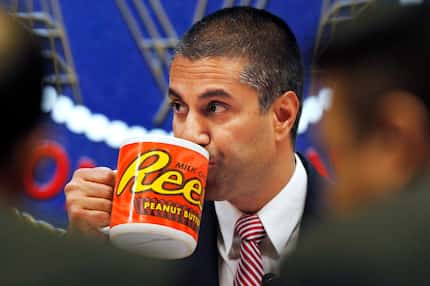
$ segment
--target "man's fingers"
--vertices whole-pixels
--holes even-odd
[[[109,225],[110,221],[110,213],[105,211],[93,210],[84,209],[73,206],[69,210],[69,220],[70,226],[74,229],[78,229],[83,232],[85,232],[88,230],[95,230],[99,231],[100,228]]]
[[[113,191],[115,180],[115,172],[108,168],[104,167],[99,167],[95,168],[85,168],[76,170],[71,181],[65,186],[66,203],[69,219],[69,229],[72,231],[80,230],[79,231],[90,235],[95,234],[100,234],[100,228],[109,225],[110,221],[110,214],[112,206]]]
[[[82,181],[79,186],[75,187],[80,189],[78,190],[83,193],[88,197],[100,198],[105,199],[112,200],[113,196],[113,192],[114,188],[112,187],[113,186],[96,183],[89,181]]]
[[[96,167],[94,168],[82,168],[75,171],[73,177],[72,182],[75,178],[76,179],[98,183],[114,186],[115,182],[116,173],[109,168],[105,167]]]
[[[67,200],[66,205],[71,211],[73,208],[78,209],[91,210],[104,212],[109,213],[111,212],[112,205],[112,201],[108,199],[101,198],[87,197],[77,196],[76,199],[71,195]]]
[[[97,228],[92,225],[89,224],[84,221],[79,221],[74,224],[70,223],[68,228],[68,232],[73,235],[73,234],[78,233],[84,234],[86,236],[104,239],[108,239],[108,237],[105,233],[101,231],[101,228]]]

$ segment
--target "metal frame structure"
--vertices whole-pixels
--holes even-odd
[[[177,33],[163,6],[159,0],[116,0],[116,3],[144,59],[147,63],[155,79],[163,97],[163,101],[156,114],[153,120],[155,125],[161,125],[167,117],[169,110],[169,104],[167,94],[168,88],[168,84],[167,80],[170,61],[173,54],[173,50],[179,40]],[[208,0],[197,0],[193,16],[192,23],[194,23],[201,19],[207,12]],[[221,7],[230,7],[235,5],[250,6],[253,0],[242,0],[238,1],[232,0],[224,0]],[[266,7],[268,0],[256,0],[253,6],[261,9]],[[151,10],[155,16],[151,18]],[[145,36],[146,33],[149,37]]]
[[[78,77],[76,72],[72,55],[60,7],[58,0],[10,0],[6,8],[10,13],[16,16],[32,29],[36,35],[42,39],[47,45],[43,47],[43,56],[53,64],[53,73],[46,75],[44,79],[46,83],[51,84],[56,88],[58,94],[62,94],[66,86],[70,86],[74,100],[78,104],[82,104],[82,100]]]

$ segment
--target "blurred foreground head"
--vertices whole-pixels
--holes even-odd
[[[22,169],[28,161],[29,151],[33,142],[41,115],[42,78],[43,74],[42,67],[42,60],[39,45],[34,35],[13,18],[0,9],[0,128],[2,132],[0,143],[0,196],[2,197],[19,184],[22,176]]]
[[[323,123],[324,140],[333,157],[336,174],[337,190],[334,195],[335,206],[341,211],[350,210],[403,188],[413,179],[428,170],[430,137],[429,120],[429,110],[430,83],[427,72],[430,62],[430,8],[428,4],[402,6],[392,1],[388,4],[371,4],[361,15],[344,25],[340,25],[326,51],[318,57],[317,64],[319,68],[326,72],[326,79],[333,92],[333,104]]]

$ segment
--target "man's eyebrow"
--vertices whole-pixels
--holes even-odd
[[[212,89],[214,90],[209,90],[205,92],[199,96],[199,99],[206,99],[216,97],[231,98],[231,96],[229,93],[222,89]]]
[[[179,93],[174,90],[175,89],[169,88],[168,91],[168,97],[171,98],[175,98],[181,100],[182,100],[182,98],[179,94]]]
[[[209,90],[198,96],[199,99],[206,99],[216,97],[231,98],[231,94],[222,89],[212,89],[214,90]],[[182,100],[183,100],[181,96],[178,92],[171,88],[169,88],[168,91],[168,96],[171,98]]]

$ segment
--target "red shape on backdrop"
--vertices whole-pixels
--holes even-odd
[[[28,195],[34,199],[43,200],[49,199],[57,195],[62,189],[69,175],[69,160],[67,154],[62,146],[52,141],[45,141],[34,150],[27,169],[24,174],[24,178],[25,190]],[[50,182],[41,185],[37,183],[33,176],[33,170],[36,169],[38,162],[43,159],[53,159],[56,165],[56,169],[53,176],[49,181]]]
[[[321,176],[326,177],[327,179],[328,175],[327,169],[325,166],[319,154],[312,148],[311,148],[306,151],[306,156],[307,158],[312,164]]]

